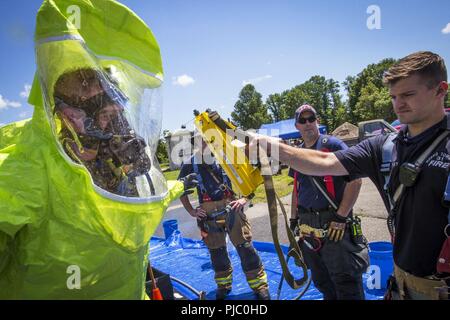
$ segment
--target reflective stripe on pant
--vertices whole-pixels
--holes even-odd
[[[227,231],[231,241],[236,248],[240,257],[242,268],[245,274],[250,287],[254,290],[268,287],[266,274],[260,258],[258,254],[251,243],[252,236],[248,220],[243,212],[234,212],[234,220],[233,227]],[[231,288],[232,268],[228,253],[226,249],[226,231],[220,232],[209,232],[207,236],[202,239],[210,251],[212,264],[215,272],[215,279],[218,286]]]
[[[246,272],[247,281],[249,285],[254,291],[262,289],[266,289],[268,288],[268,284],[267,275],[265,272],[263,267],[259,268],[259,269]]]

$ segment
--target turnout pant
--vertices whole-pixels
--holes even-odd
[[[252,236],[249,222],[243,211],[235,212],[231,211],[226,220],[225,227],[218,227],[214,221],[206,221],[205,223],[210,227],[208,233],[202,232],[203,241],[209,249],[212,265],[215,272],[215,279],[217,286],[231,289],[232,283],[232,266],[229,257],[226,245],[226,235],[228,234],[231,241],[238,253],[241,261],[241,265],[246,277],[249,286],[255,291],[268,288],[267,277],[263,265],[259,256],[252,244]]]
[[[312,274],[312,279],[316,287],[323,295],[325,300],[363,300],[365,297],[362,280],[362,276],[369,264],[368,249],[365,239],[359,243],[354,243],[350,235],[350,231],[347,226],[343,239],[338,242],[334,242],[326,238],[321,239],[306,237],[299,242],[306,263]],[[327,213],[321,213],[319,218],[317,214],[313,213],[299,214],[299,224],[307,224],[315,228],[323,228],[328,220]],[[319,240],[321,243],[321,248],[316,251],[310,248],[318,248]]]

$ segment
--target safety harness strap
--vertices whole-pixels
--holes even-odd
[[[206,193],[205,185],[204,185],[202,177],[199,172],[198,164],[196,162],[195,156],[193,156],[192,159],[192,164],[194,172],[197,176],[198,186],[199,186],[202,193]]]
[[[235,194],[233,190],[226,184],[225,179],[226,179],[222,170],[222,177],[223,181],[222,184],[211,168],[207,165],[206,164],[205,168],[210,175],[217,184],[222,191],[224,191],[228,190],[228,191],[231,195]],[[200,173],[199,172],[198,164],[196,162],[195,155],[192,159],[193,170],[197,175],[198,184],[200,188],[202,193],[207,193],[206,187],[204,184],[203,179]]]
[[[336,211],[338,210],[338,206],[334,200],[333,200],[331,195],[328,192],[316,178],[317,177],[309,176],[308,177],[313,185],[314,184],[316,187],[322,194],[329,203],[334,210]]]
[[[228,191],[230,195],[235,195],[234,191],[227,185],[226,180],[227,179],[226,176],[225,176],[222,168],[220,168],[222,176],[222,184],[220,181],[217,177],[213,171],[210,166],[205,166],[206,169],[210,175],[219,186],[219,188],[223,191]]]
[[[334,181],[332,176],[324,176],[323,181],[316,178],[317,177],[308,176],[311,183],[316,186],[319,191],[323,194],[325,198],[334,209],[334,210],[338,210],[338,205],[334,202],[335,196],[335,192]],[[330,152],[332,151],[325,146],[328,142],[328,137],[320,136],[317,142],[316,146],[316,150],[319,150],[323,152]],[[298,172],[294,170],[294,191],[295,197],[298,203],[298,175],[297,177]],[[304,143],[300,146],[304,148]]]

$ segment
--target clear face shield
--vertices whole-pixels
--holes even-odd
[[[161,104],[159,90],[155,85],[158,79],[152,79],[152,85],[148,87],[144,81],[149,75],[139,75],[139,70],[122,62],[99,61],[89,53],[79,41],[68,40],[45,44],[40,45],[53,47],[52,53],[58,52],[63,61],[70,65],[70,54],[66,54],[63,50],[77,48],[78,54],[76,61],[82,60],[84,66],[67,68],[63,70],[56,64],[62,61],[54,58],[46,59],[39,54],[49,53],[50,48],[37,48],[40,81],[44,94],[46,111],[50,118],[54,133],[61,147],[61,151],[74,162],[85,167],[90,174],[94,185],[103,191],[120,196],[146,198],[163,194],[167,190],[166,181],[160,171],[155,154],[161,126]]]

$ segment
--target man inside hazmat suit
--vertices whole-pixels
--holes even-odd
[[[182,182],[166,182],[158,167],[155,152],[161,125],[160,87],[163,75],[159,47],[150,29],[130,10],[117,2],[108,0],[45,0],[38,12],[35,39],[37,70],[29,101],[35,107],[32,120],[11,124],[0,128],[0,299],[143,299],[148,253],[148,243],[169,203],[183,192],[185,187]]]

